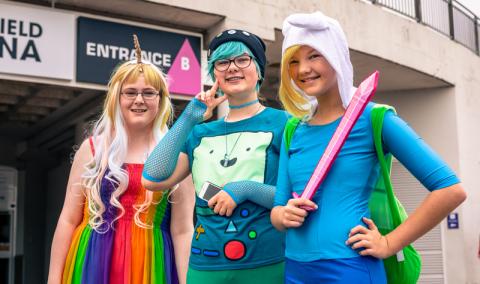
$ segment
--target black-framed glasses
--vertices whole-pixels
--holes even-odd
[[[138,90],[134,89],[127,89],[121,92],[122,96],[123,95],[128,99],[132,100],[136,99],[139,94],[141,95],[144,100],[151,100],[157,98],[155,97],[161,93],[153,89]]]
[[[241,69],[247,68],[251,63],[252,59],[252,57],[248,55],[242,55],[229,59],[221,59],[214,62],[214,68],[218,71],[223,72],[221,71],[225,71],[231,66],[229,65],[233,62],[235,66]]]

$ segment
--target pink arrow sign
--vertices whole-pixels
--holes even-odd
[[[312,175],[303,192],[300,197],[294,191],[293,195],[295,199],[301,197],[311,200],[325,178],[337,156],[345,142],[354,125],[364,110],[367,104],[373,96],[377,88],[379,71],[376,71],[360,84],[347,108],[345,113],[333,136],[329,142],[325,151],[317,165]],[[303,208],[310,211],[313,208]]]
[[[200,65],[188,40],[186,38],[176,57],[168,73],[170,88],[169,86],[169,91],[172,93],[190,95],[195,95],[199,93],[201,89],[201,78]]]

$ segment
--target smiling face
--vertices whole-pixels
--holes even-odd
[[[288,62],[289,74],[296,85],[308,95],[318,97],[338,90],[337,80],[335,71],[322,54],[309,46],[301,46]]]
[[[154,87],[146,83],[143,74],[137,78],[136,81],[124,83],[121,89],[120,102],[120,108],[127,127],[139,128],[143,128],[148,126],[151,127],[159,110],[159,104],[160,96]],[[143,96],[137,94],[139,93],[145,94]],[[138,95],[133,96],[133,92]],[[155,92],[157,95],[151,96]]]
[[[247,53],[228,59],[217,60],[214,64],[215,67],[214,72],[215,78],[219,81],[219,86],[224,93],[231,96],[237,97],[249,95],[256,91],[256,87],[259,77],[253,60]]]

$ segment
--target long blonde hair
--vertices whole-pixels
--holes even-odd
[[[310,107],[308,106],[309,102],[294,86],[291,77],[289,73],[289,62],[296,52],[300,49],[301,45],[295,45],[288,48],[285,52],[282,58],[281,67],[281,80],[279,90],[279,98],[286,111],[298,118],[302,118],[310,114]]]
[[[164,74],[156,67],[150,63],[138,63],[133,60],[122,64],[114,71],[108,84],[108,90],[101,116],[94,126],[92,136],[95,151],[93,159],[85,166],[86,170],[82,176],[82,183],[85,188],[88,202],[89,220],[89,225],[98,232],[106,232],[109,228],[113,228],[113,223],[124,215],[125,211],[119,200],[127,188],[129,181],[128,172],[123,168],[128,148],[128,138],[125,128],[125,122],[120,107],[120,95],[123,84],[136,82],[139,77],[143,75],[145,82],[160,92],[159,110],[154,120],[152,132],[156,143],[168,132],[167,124],[171,118],[173,110]],[[120,211],[111,224],[107,224],[103,217],[106,207],[101,198],[101,183],[104,176],[115,188],[109,200],[110,204]],[[153,226],[142,221],[139,215],[145,212],[154,201],[154,197],[152,191],[146,191],[144,203],[134,206],[136,210],[134,218],[136,225],[145,228],[150,228]]]

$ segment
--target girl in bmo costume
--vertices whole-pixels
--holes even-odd
[[[283,266],[284,256],[283,247],[284,235],[272,227],[269,217],[273,202],[277,173],[278,158],[283,130],[287,117],[285,112],[262,106],[258,100],[258,92],[263,79],[266,60],[264,43],[256,36],[243,30],[229,30],[221,33],[213,39],[209,47],[208,72],[216,82],[209,91],[200,93],[188,106],[169,132],[148,158],[143,174],[143,181],[146,188],[156,191],[167,189],[191,173],[197,195],[195,208],[197,220],[192,240],[189,271],[187,277],[187,283],[283,283]],[[211,117],[213,108],[227,99],[230,111],[223,119],[201,124],[201,122]],[[210,184],[218,185],[222,189],[207,201],[198,197],[203,187]],[[219,87],[225,95],[217,98],[213,97]],[[207,200],[211,192],[207,191],[202,197]]]
[[[123,63],[113,73],[109,83],[103,111],[93,130],[93,136],[84,141],[75,155],[68,183],[65,201],[53,239],[48,283],[117,283],[121,284],[156,283],[185,283],[193,224],[191,217],[194,204],[193,187],[182,183],[176,191],[153,192],[147,191],[141,186],[141,172],[148,153],[167,131],[167,124],[172,112],[168,89],[163,73],[152,64],[142,61],[138,40],[134,36],[137,60]]]
[[[391,256],[438,224],[445,216],[465,199],[465,193],[454,173],[413,131],[409,126],[392,111],[387,112],[384,119],[382,135],[385,150],[392,154],[431,192],[418,209],[403,223],[388,235],[382,236],[372,221],[366,217],[370,216],[368,201],[379,174],[379,165],[375,150],[370,116],[374,103],[369,103],[353,128],[324,181],[312,200],[291,198],[293,192],[301,194],[342,117],[356,89],[352,85],[353,72],[346,40],[343,32],[337,21],[318,12],[311,14],[293,14],[284,21],[283,29],[284,39],[282,51],[280,98],[287,111],[293,115],[303,119],[294,132],[288,149],[282,145],[275,201],[271,216],[273,225],[281,231],[286,230],[286,258],[285,283],[386,283],[385,271],[381,259]],[[307,212],[303,206],[317,209]]]

